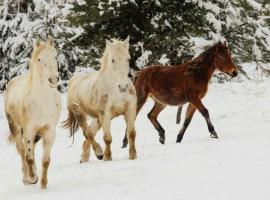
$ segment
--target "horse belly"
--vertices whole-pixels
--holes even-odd
[[[165,92],[160,91],[159,93],[151,93],[150,96],[152,98],[156,101],[162,104],[174,106],[178,106],[183,105],[188,102],[184,95],[180,93],[181,94],[171,93],[167,91],[163,91]]]

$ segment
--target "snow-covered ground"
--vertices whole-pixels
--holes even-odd
[[[270,200],[270,104],[270,81],[256,82],[246,82],[239,83],[211,84],[208,94],[204,100],[205,105],[209,109],[211,118],[220,139],[216,140],[210,138],[205,122],[199,113],[196,113],[181,144],[175,144],[176,136],[181,127],[175,124],[176,107],[168,107],[161,113],[159,120],[166,130],[166,143],[163,147],[158,141],[158,134],[146,117],[153,103],[150,99],[140,113],[136,121],[137,135],[136,141],[138,156],[137,160],[132,161],[128,160],[128,150],[120,148],[125,126],[123,119],[119,117],[112,122],[113,141],[112,145],[113,161],[106,162],[97,160],[93,154],[89,163],[81,164],[79,162],[83,137],[81,131],[76,134],[74,145],[70,148],[71,141],[66,131],[58,127],[57,136],[52,152],[51,164],[49,170],[49,182],[47,191],[40,189],[39,184],[32,186],[23,186],[21,179],[20,160],[14,145],[10,146],[6,141],[8,129],[3,110],[3,95],[0,96],[0,200],[7,200],[11,199],[30,200],[34,199],[43,200],[94,200],[98,199],[103,200],[111,199],[121,200],[144,199],[195,200],[199,199],[206,200],[252,200],[256,199],[265,200]],[[40,173],[42,145],[39,144],[36,152],[38,171]],[[65,99],[63,95],[63,106],[61,121],[66,118]],[[98,135],[98,141],[104,145],[101,132]]]

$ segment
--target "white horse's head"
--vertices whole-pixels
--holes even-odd
[[[58,81],[59,81],[59,77],[57,59],[57,52],[55,48],[54,47],[54,43],[53,38],[49,35],[47,42],[40,41],[38,38],[34,44],[33,54],[32,52],[30,71],[31,70],[36,73],[40,73],[40,78],[46,81],[48,81],[49,86],[53,88],[57,87]],[[31,69],[31,68],[35,68],[37,70]]]
[[[129,36],[123,41],[113,39],[112,42],[108,40],[106,40],[106,48],[103,56],[101,60],[101,68],[112,71],[111,72],[111,76],[114,77],[114,80],[117,81],[120,92],[126,92],[129,86],[129,82],[130,82],[128,77],[129,69],[130,54],[129,53]]]

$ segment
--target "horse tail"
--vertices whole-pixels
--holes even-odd
[[[72,136],[74,141],[74,135],[77,131],[79,129],[79,125],[77,120],[76,120],[75,116],[72,111],[69,110],[68,113],[68,118],[64,121],[61,123],[61,126],[65,129],[69,129],[70,135],[71,138]]]

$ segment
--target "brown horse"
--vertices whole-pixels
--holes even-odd
[[[201,100],[207,93],[209,82],[215,70],[217,69],[233,77],[238,76],[238,71],[236,66],[232,60],[230,52],[226,43],[218,42],[194,59],[183,64],[174,67],[152,66],[143,69],[138,75],[135,82],[135,86],[138,98],[137,103],[137,114],[145,103],[149,95],[155,102],[154,106],[148,115],[149,119],[159,134],[159,140],[163,145],[165,142],[165,131],[157,120],[159,114],[167,105],[174,106],[179,106],[179,113],[182,105],[189,103],[186,113],[185,120],[182,128],[178,134],[176,142],[181,142],[185,132],[190,123],[191,120],[196,109],[202,114],[206,121],[211,138],[219,138],[210,119],[208,110],[203,104]],[[123,146],[124,148],[127,144],[126,136],[123,141]]]

